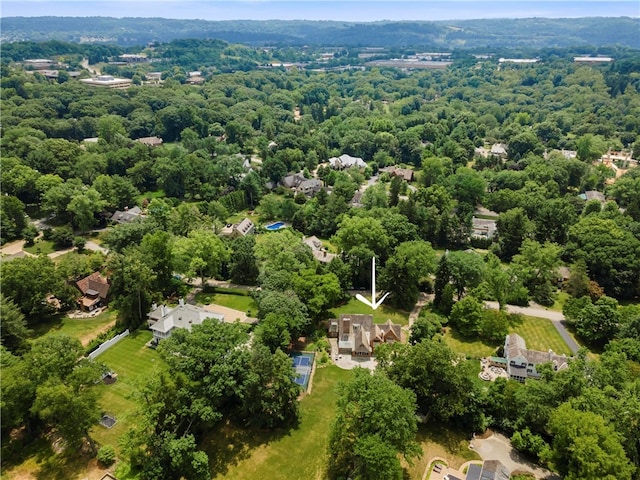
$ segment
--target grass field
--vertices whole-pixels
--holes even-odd
[[[253,298],[247,295],[243,295],[215,292],[217,293],[200,293],[196,295],[196,302],[202,304],[216,304],[248,313],[251,317],[257,315],[257,305]]]
[[[331,309],[330,313],[335,319],[341,314],[373,314],[375,324],[376,323],[383,323],[390,319],[395,323],[401,325],[408,325],[409,313],[401,310],[392,308],[383,304],[379,308],[375,310],[354,298],[351,298],[347,303],[341,306]]]
[[[145,198],[151,200],[155,198],[164,198],[165,194],[163,190],[158,190],[156,191],[150,191],[142,193],[137,197],[137,202],[140,206]]]
[[[301,400],[301,421],[298,427],[289,431],[250,431],[240,430],[228,425],[223,428],[223,433],[215,432],[204,443],[203,447],[207,451],[212,462],[212,476],[216,478],[241,480],[246,479],[321,479],[326,465],[326,453],[329,429],[334,414],[335,388],[338,381],[349,379],[349,372],[334,366],[317,369],[313,379],[312,392]]]
[[[523,316],[521,323],[511,326],[510,333],[517,333],[526,341],[527,348],[546,352],[550,349],[559,354],[571,355],[572,353],[550,320],[535,317]],[[496,346],[491,346],[485,343],[480,339],[469,338],[461,336],[458,332],[451,328],[447,328],[447,333],[445,336],[445,341],[452,349],[456,353],[474,358],[479,358],[495,354]]]
[[[53,241],[40,239],[35,241],[34,245],[28,246],[23,247],[23,250],[34,255],[38,255],[42,254],[47,255],[56,251]]]
[[[99,404],[104,411],[115,416],[118,422],[110,430],[100,425],[94,426],[91,431],[92,438],[102,445],[110,444],[118,449],[117,440],[135,421],[135,414],[136,403],[130,396],[139,384],[156,372],[166,370],[166,365],[157,352],[157,351],[144,346],[153,337],[150,330],[137,330],[96,358],[97,362],[104,364],[119,376],[114,384],[108,385],[101,384],[96,387],[99,391]]]
[[[110,324],[116,320],[117,313],[111,309],[93,318],[79,319],[75,319],[67,317],[58,317],[45,323],[38,324],[33,326],[32,331],[31,338],[35,338],[51,334],[64,334],[78,339],[85,345],[94,338]]]

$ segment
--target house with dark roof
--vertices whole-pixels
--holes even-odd
[[[322,188],[322,182],[317,179],[306,179],[300,183],[296,189],[298,192],[302,193],[308,197],[312,197],[319,192]]]
[[[571,359],[565,355],[559,355],[551,350],[545,352],[527,349],[525,341],[522,337],[517,334],[513,333],[508,335],[505,340],[504,353],[506,360],[506,367],[509,378],[524,383],[527,379],[532,378],[536,379],[540,377],[537,367],[542,364],[551,363],[554,371],[559,371],[568,368],[568,361]]]
[[[76,282],[77,287],[83,295],[78,301],[79,307],[84,311],[92,311],[107,304],[108,296],[110,285],[106,277],[102,276],[99,272],[95,272],[90,275]]]
[[[485,460],[482,465],[474,464],[470,464],[468,468],[465,480],[509,480],[511,477],[510,472],[499,460]]]
[[[338,337],[338,351],[342,354],[349,354],[353,356],[365,356],[369,357],[373,355],[377,346],[382,343],[392,343],[401,341],[401,326],[394,324],[389,319],[386,323],[380,324],[373,323],[373,315],[361,314],[341,314],[339,319],[330,321],[329,328],[329,337]]]
[[[221,322],[224,322],[224,315],[207,310],[201,307],[184,303],[183,299],[180,299],[178,307],[170,308],[164,305],[158,306],[154,304],[151,311],[148,315],[147,322],[150,329],[152,330],[155,343],[170,336],[175,329],[186,329],[190,331],[193,325],[201,325],[205,320],[210,319]]]
[[[122,224],[125,223],[129,223],[139,218],[144,218],[145,216],[142,211],[138,206],[131,208],[125,207],[124,211],[116,211],[111,217],[111,221]]]
[[[287,188],[293,189],[297,189],[303,182],[307,180],[303,175],[299,174],[291,174],[293,175],[288,175],[281,180],[282,185]]]
[[[605,202],[605,197],[603,193],[596,191],[586,191],[578,196],[585,201],[596,200],[600,201],[599,202],[604,204]]]

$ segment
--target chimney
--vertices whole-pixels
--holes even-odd
[[[184,307],[185,303],[184,305],[184,300],[185,299],[181,298],[179,300],[179,305],[180,307]]]
[[[152,311],[157,309],[158,308],[157,303],[153,302],[155,303],[152,303]]]
[[[165,317],[167,314],[167,309],[165,305],[162,305],[161,308],[162,317]]]

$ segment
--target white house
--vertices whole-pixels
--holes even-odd
[[[204,320],[209,319],[216,320],[220,322],[224,322],[224,315],[212,312],[198,306],[186,304],[180,298],[179,305],[173,308],[169,308],[164,305],[156,306],[154,303],[154,308],[148,315],[148,324],[153,333],[154,341],[157,342],[163,339],[170,337],[173,331],[178,328],[186,329],[190,331],[192,326],[202,324]]]

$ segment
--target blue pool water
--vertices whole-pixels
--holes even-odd
[[[265,230],[266,229],[270,231],[275,231],[281,229],[285,227],[285,223],[280,221],[279,222],[275,222],[271,224],[265,226]]]

